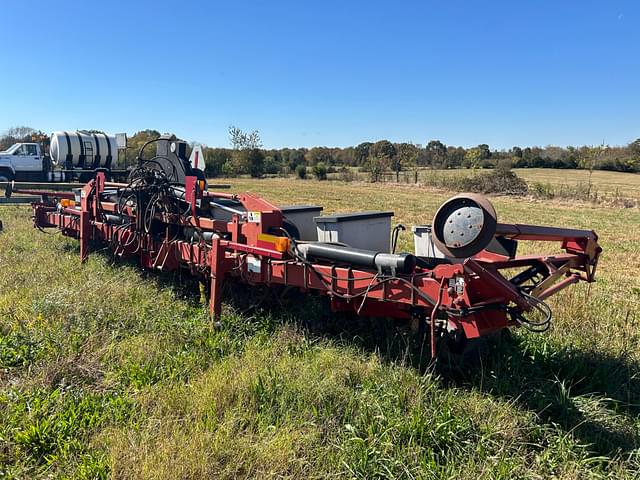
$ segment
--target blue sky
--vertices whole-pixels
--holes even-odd
[[[640,2],[636,0],[526,1],[282,1],[110,1],[100,2],[59,0],[55,1],[4,1],[0,13],[0,132],[14,125],[27,125],[47,131],[94,128],[114,132],[153,128],[214,146],[228,146],[227,127],[234,124],[245,130],[259,129],[265,146],[344,146],[383,138],[420,143],[433,139],[464,147],[486,142],[493,148],[530,145],[625,144],[640,137]]]

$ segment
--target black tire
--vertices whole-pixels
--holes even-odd
[[[9,171],[5,169],[1,169],[3,170],[0,170],[0,184],[7,183],[5,190],[4,195],[6,198],[10,198],[12,194],[12,186],[8,183],[14,180],[14,175]]]
[[[0,169],[0,183],[6,182],[10,182],[14,180],[14,176],[12,172],[8,170],[4,169]]]

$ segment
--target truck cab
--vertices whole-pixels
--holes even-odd
[[[15,180],[29,180],[36,181],[41,179],[46,175],[45,160],[42,154],[40,145],[36,143],[16,143],[3,152],[0,152],[0,182]]]

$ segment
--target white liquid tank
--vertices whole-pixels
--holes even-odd
[[[66,132],[61,131],[52,133],[50,145],[50,155],[53,163],[61,166],[82,169],[86,169],[107,168],[112,169],[117,166],[118,158],[118,150],[115,136],[102,133],[93,133],[80,131],[76,132]]]

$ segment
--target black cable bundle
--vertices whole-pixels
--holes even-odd
[[[127,186],[117,190],[117,214],[123,215],[123,209],[127,206],[135,209],[137,221],[135,225],[130,221],[117,226],[115,233],[119,230],[128,230],[132,235],[120,246],[127,248],[137,241],[136,253],[141,246],[139,233],[153,233],[153,223],[157,214],[170,214],[187,215],[190,209],[189,203],[183,208],[180,203],[187,203],[175,196],[175,187],[180,185],[176,183],[177,175],[176,167],[169,161],[173,171],[167,173],[164,164],[157,161],[163,156],[157,156],[150,159],[143,159],[144,147],[160,139],[154,139],[145,143],[141,148],[138,155],[138,165],[130,172]],[[116,247],[118,236],[113,235],[112,240]]]

